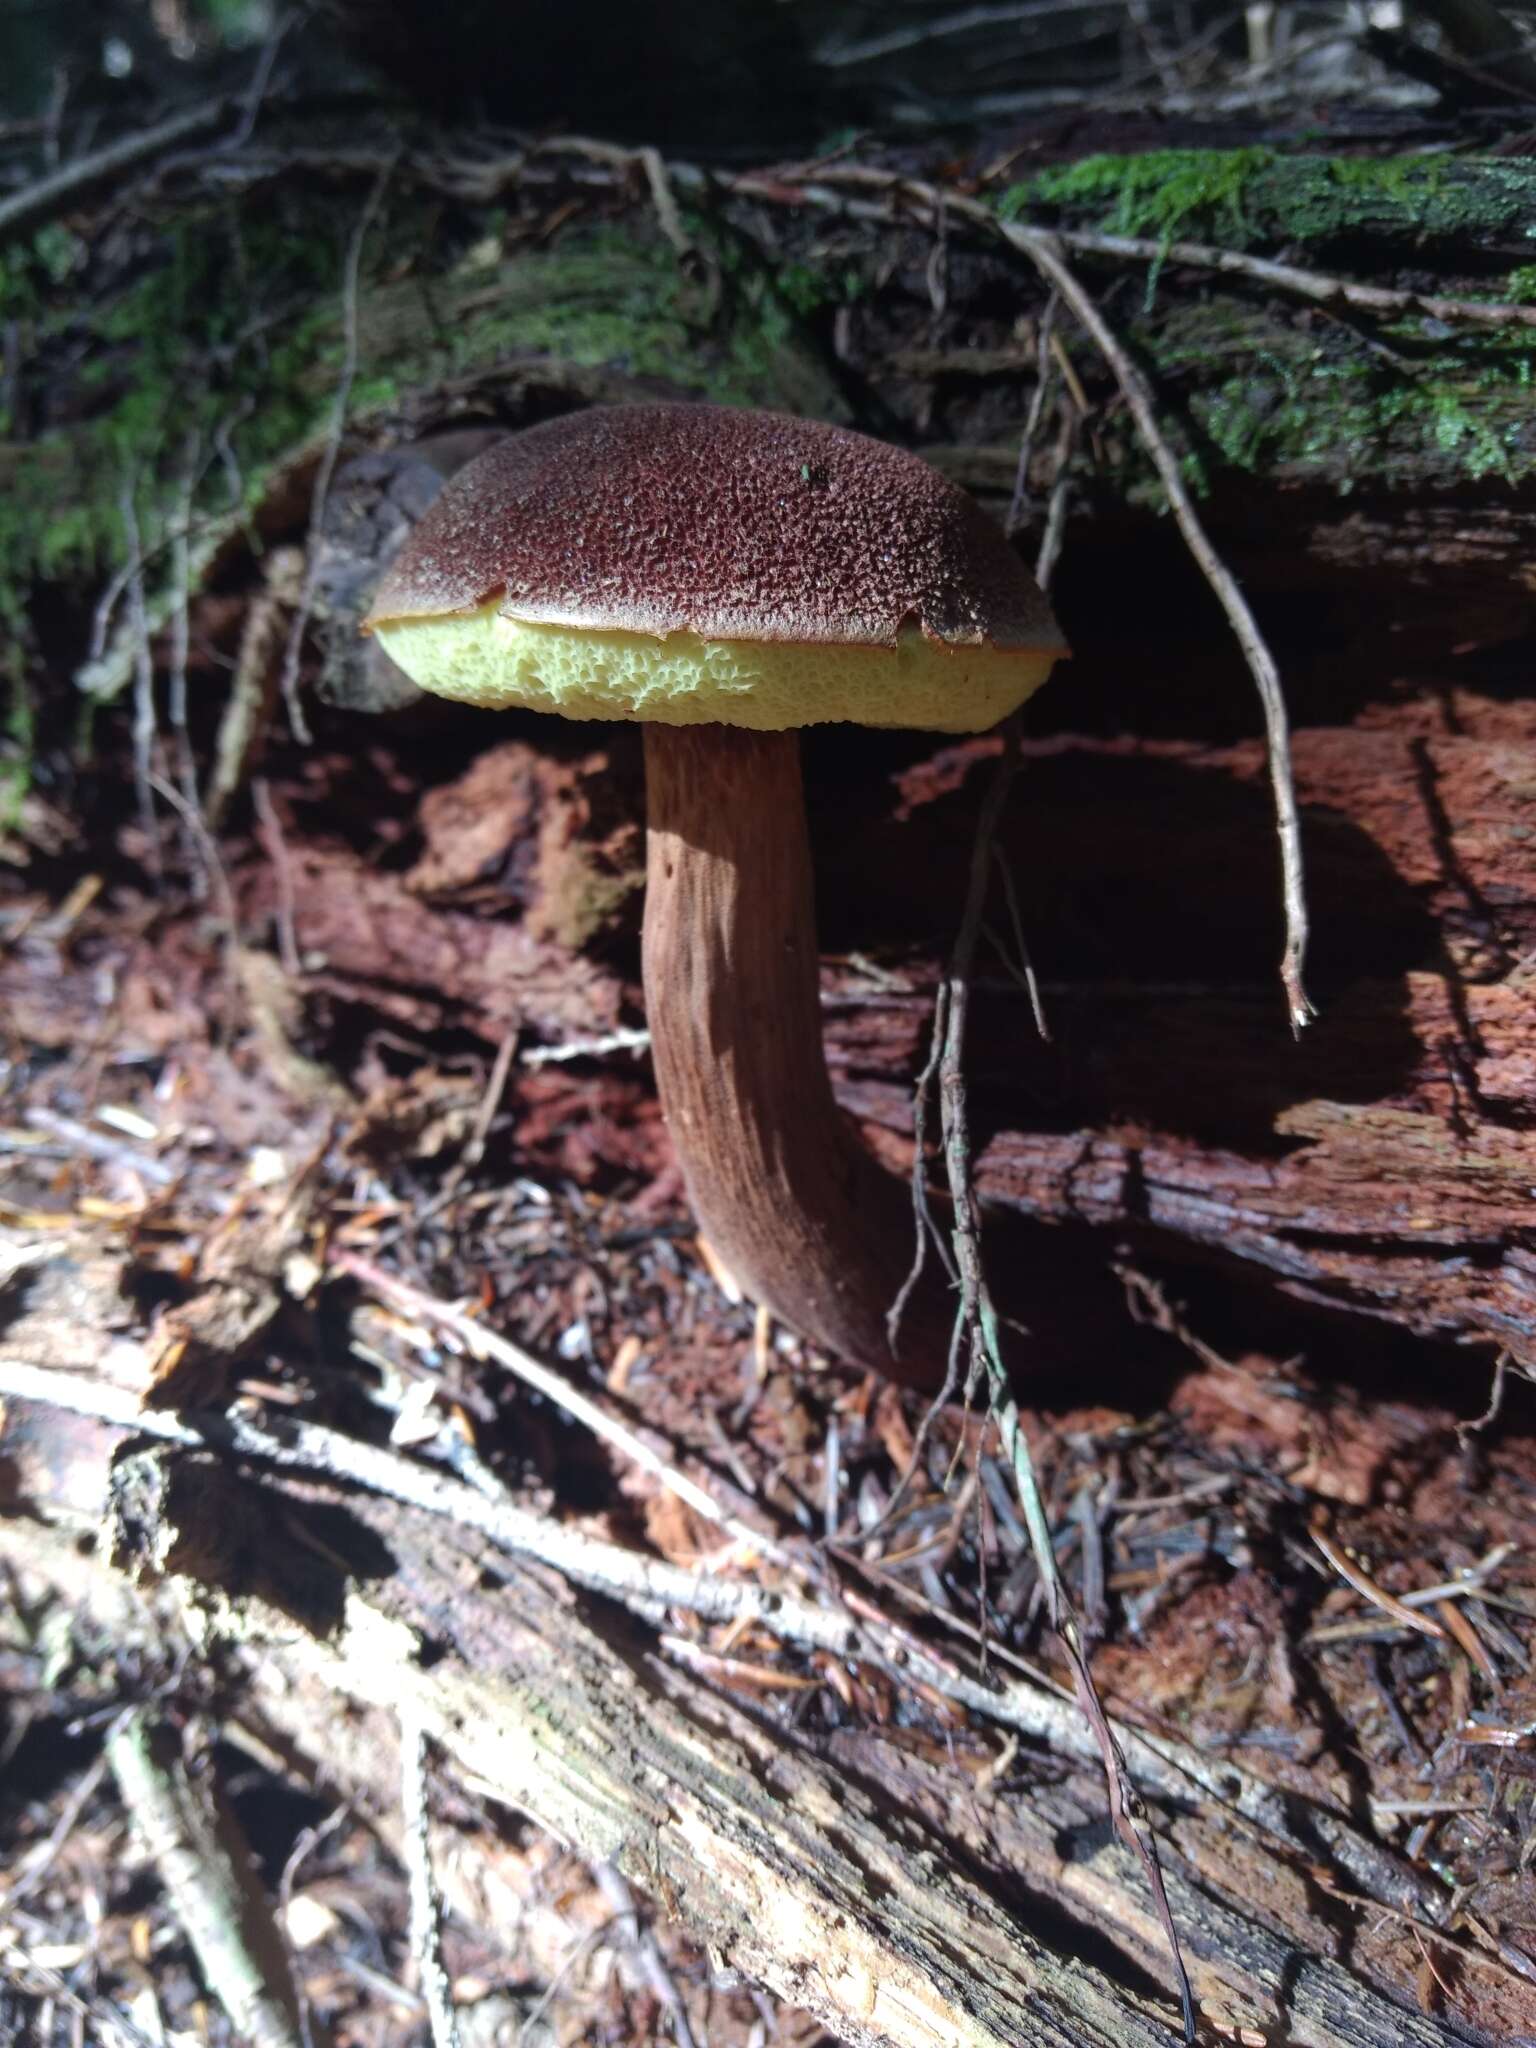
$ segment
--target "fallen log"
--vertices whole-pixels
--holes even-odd
[[[690,1673],[686,1633],[666,1655],[634,1620],[529,1566],[487,1554],[467,1533],[310,1475],[237,1480],[206,1454],[151,1451],[118,1461],[110,1561],[30,1518],[0,1519],[0,1556],[22,1585],[63,1598],[83,1639],[99,1621],[119,1653],[173,1666],[185,1631],[223,1676],[233,1721],[328,1798],[348,1797],[398,1840],[399,1712],[406,1703],[463,1787],[527,1815],[590,1859],[611,1863],[722,1958],[816,2017],[842,2040],[875,2048],[1000,2048],[1023,2037],[1072,2048],[1152,2047],[1170,2038],[1166,1953],[1137,1865],[1102,1835],[1102,1780],[1079,1740],[1076,1764],[1009,1750],[963,1714],[809,1738]],[[1438,1930],[1445,1907],[1432,1881],[1357,1834],[1342,1809],[1279,1800],[1235,1762],[1217,1767],[1164,1736],[1147,1748],[1127,1738],[1173,1854],[1169,1888],[1203,2012],[1223,2037],[1279,2033],[1302,2048],[1435,2048],[1500,2039],[1524,1992],[1495,1959]],[[1414,1948],[1400,1937],[1405,1916],[1435,1944],[1459,1984],[1456,2020],[1415,2011]],[[448,1899],[483,1902],[473,1854],[460,1839]],[[1074,1726],[1073,1710],[1042,1695],[1041,1732]],[[1341,1917],[1323,1903],[1329,1889],[1375,1911]],[[956,1798],[956,1755],[972,1788]]]

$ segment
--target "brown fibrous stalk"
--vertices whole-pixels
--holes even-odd
[[[645,726],[649,869],[644,931],[644,982],[659,1094],[701,1231],[746,1293],[827,1353],[911,1383],[932,1386],[942,1377],[952,1316],[930,1257],[928,1277],[905,1308],[894,1352],[886,1319],[913,1262],[911,1191],[867,1155],[834,1099],[823,1050],[811,863],[796,733],[758,733],[715,724],[681,727]]]

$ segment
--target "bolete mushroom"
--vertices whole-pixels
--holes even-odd
[[[592,409],[514,434],[460,471],[421,520],[380,587],[366,624],[421,687],[465,702],[643,722],[649,823],[643,982],[660,1097],[696,1215],[709,1242],[749,1295],[828,1352],[905,1379],[928,1383],[943,1369],[950,1311],[940,1288],[911,1309],[893,1353],[886,1316],[912,1259],[911,1196],[861,1148],[834,1101],[823,1052],[812,883],[796,728],[829,720],[956,733],[985,730],[1035,691],[1065,648],[1045,600],[999,531],[965,493],[916,456],[842,428],[776,414],[690,404]]]

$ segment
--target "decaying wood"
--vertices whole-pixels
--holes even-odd
[[[1062,738],[1030,743],[1025,795],[1006,838],[1036,959],[1046,983],[1054,1043],[1039,1043],[1023,996],[992,977],[977,1006],[972,1061],[991,1134],[980,1166],[983,1191],[999,1204],[1044,1223],[1116,1230],[1137,1243],[1270,1274],[1291,1293],[1443,1338],[1476,1338],[1536,1356],[1536,1271],[1529,1234],[1536,1154],[1529,1113],[1536,1077],[1536,844],[1529,821],[1536,712],[1458,690],[1447,731],[1304,723],[1294,749],[1320,929],[1322,1021],[1310,1042],[1293,1048],[1274,1027],[1257,973],[1264,936],[1249,907],[1263,825],[1258,748]],[[840,974],[829,1022],[844,1100],[875,1124],[910,1129],[906,1073],[921,1053],[926,995],[904,1000]],[[921,769],[907,779],[912,874],[956,873],[944,779]],[[949,776],[974,789],[982,765],[951,762]],[[1424,702],[1410,723],[1436,717]],[[888,1061],[902,1078],[876,1079]]]
[[[693,1207],[713,1247],[749,1294],[832,1353],[917,1384],[938,1384],[951,1337],[942,1283],[933,1280],[910,1303],[894,1350],[887,1320],[910,1263],[910,1194],[857,1144],[833,1099],[822,1048],[810,849],[805,830],[797,732],[753,733],[720,726],[645,729],[649,849],[643,969],[659,1094],[686,1177]]]
[[[1144,1888],[1130,1858],[1098,1835],[1103,1787],[1092,1764],[993,1785],[987,1769],[958,1804],[941,1743],[889,1728],[813,1740],[740,1709],[655,1651],[628,1621],[503,1558],[491,1571],[472,1544],[385,1501],[318,1490],[328,1503],[325,1548],[274,1536],[275,1480],[254,1487],[205,1461],[143,1453],[116,1514],[117,1555],[140,1571],[143,1590],[60,1534],[28,1521],[0,1521],[0,1556],[28,1582],[52,1584],[86,1626],[96,1610],[142,1632],[151,1598],[161,1655],[174,1656],[178,1609],[237,1689],[238,1715],[331,1795],[349,1795],[398,1838],[398,1710],[402,1700],[467,1785],[529,1815],[591,1859],[611,1862],[666,1911],[678,1913],[723,1959],[812,2013],[845,2041],[897,2048],[1030,2042],[1144,2048],[1167,2041],[1171,2015],[1137,1988],[1167,1968]],[[1350,1825],[1341,1814],[1274,1812],[1298,1845],[1240,1818],[1244,1773],[1233,1771],[1238,1807],[1216,1795],[1171,1822],[1178,1860],[1169,1881],[1201,2003],[1214,2026],[1256,2029],[1306,2048],[1433,2048],[1497,2038],[1524,1992],[1458,1939],[1447,1957],[1479,2022],[1469,2029],[1413,2009],[1413,1947],[1376,1923],[1329,1908],[1325,1890],[1372,1890],[1389,1915],[1409,1914],[1444,1951],[1429,1883],[1378,1850],[1349,1883],[1326,1877]],[[450,1900],[476,1887],[462,1860],[447,1878]],[[975,1732],[949,1724],[979,1767]]]

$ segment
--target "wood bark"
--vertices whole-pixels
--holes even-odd
[[[1163,2048],[1174,2032],[1163,1947],[1138,1868],[1102,1831],[1102,1781],[1093,1762],[1053,1760],[1042,1777],[1023,1754],[1003,1781],[990,1783],[983,1727],[867,1728],[816,1738],[732,1700],[657,1651],[632,1621],[531,1571],[389,1504],[308,1482],[250,1484],[198,1459],[160,1464],[117,1527],[118,1554],[142,1588],[61,1533],[24,1520],[0,1520],[0,1555],[26,1586],[49,1585],[87,1631],[95,1621],[173,1661],[184,1617],[232,1683],[230,1713],[330,1798],[344,1793],[398,1838],[398,1707],[406,1697],[456,1778],[623,1873],[722,1957],[861,2048]],[[1172,1848],[1169,1891],[1206,2019],[1227,2034],[1244,2027],[1309,2048],[1443,2048],[1510,2037],[1525,1992],[1490,1958],[1459,1945],[1440,1964],[1459,1986],[1455,2019],[1416,2009],[1417,1952],[1395,1915],[1410,1914],[1432,1933],[1443,1908],[1429,1881],[1356,1833],[1343,1810],[1282,1798],[1237,1764],[1126,1735],[1134,1768]],[[290,1517],[325,1509],[325,1543],[273,1541],[272,1499],[287,1496]],[[474,1909],[475,1859],[461,1838],[449,1898]],[[954,1742],[971,1758],[973,1790],[955,1799]],[[1041,1733],[1075,1715],[1041,1692]],[[1327,1887],[1372,1902],[1357,1912],[1329,1903]]]
[[[1259,747],[1064,736],[1035,740],[1006,842],[1054,1036],[1038,1041],[1024,996],[988,963],[976,1006],[971,1063],[982,1131],[981,1188],[1001,1209],[1049,1226],[1064,1250],[1083,1236],[1269,1280],[1291,1296],[1452,1342],[1473,1339],[1536,1358],[1536,1246],[1532,1246],[1536,1079],[1536,842],[1531,821],[1536,708],[1472,688],[1455,690],[1445,730],[1428,686],[1330,725],[1320,704],[1296,733],[1295,753],[1315,929],[1311,984],[1322,1014],[1299,1046],[1290,1040],[1267,965],[1280,951]],[[830,1054],[843,1101],[879,1136],[910,1131],[910,1079],[926,1039],[928,968],[906,996],[835,968],[828,975]],[[960,881],[969,801],[989,762],[950,758],[907,776],[906,822],[823,860],[829,894],[901,868],[914,881],[910,915],[923,925]],[[1047,1236],[1025,1255],[1042,1272],[1056,1265]],[[1299,668],[1303,701],[1317,674]]]

